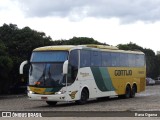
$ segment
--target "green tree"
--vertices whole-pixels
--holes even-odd
[[[149,49],[144,49],[143,52],[145,53],[146,59],[146,64],[147,76],[150,77],[154,78],[157,77],[158,72],[157,69],[158,71],[158,66],[155,64],[157,63],[155,54],[153,50]]]
[[[156,60],[157,72],[157,76],[160,76],[160,55],[158,55],[160,54],[156,55]]]
[[[9,58],[7,52],[6,54],[6,49],[7,49],[2,41],[0,39],[0,94],[2,94],[7,93],[11,82],[10,81],[10,77],[9,77],[11,69],[12,69],[12,64],[13,66],[12,60]]]
[[[143,48],[139,46],[134,43],[130,42],[129,44],[121,44],[117,45],[118,48],[124,50],[131,50],[135,51],[136,50],[143,51]]]
[[[4,49],[4,50],[0,52],[5,52],[9,54],[4,57],[8,57],[2,60],[1,63],[6,61],[10,59],[13,63],[13,67],[10,73],[10,81],[12,81],[12,84],[19,83],[20,81],[19,71],[19,67],[22,61],[31,59],[30,58],[30,57],[32,50],[38,47],[49,45],[51,44],[51,38],[45,35],[46,34],[42,32],[38,32],[29,28],[30,27],[25,27],[21,29],[18,28],[17,25],[13,24],[8,24],[10,25],[4,24],[4,25],[0,27],[0,38],[4,45],[1,45],[3,48],[4,46],[8,49]],[[3,67],[7,65],[5,63]]]
[[[92,39],[94,38],[82,37],[74,37],[68,40],[60,40],[52,41],[51,44],[54,45],[77,45],[92,44],[107,45],[106,43],[97,42],[99,41]]]

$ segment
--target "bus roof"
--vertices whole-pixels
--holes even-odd
[[[98,50],[102,51],[115,52],[127,53],[140,54],[144,54],[143,52],[135,50],[136,51],[126,50],[121,50],[114,46],[100,45],[90,44],[86,44],[88,45],[64,45],[50,46],[46,46],[37,48],[32,51],[52,51],[56,50],[69,51],[75,49],[83,49]]]
[[[37,48],[32,51],[49,51],[60,50],[69,51],[71,49],[76,47],[77,46],[69,45],[61,45],[57,46],[46,46]]]

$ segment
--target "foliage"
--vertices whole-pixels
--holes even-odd
[[[6,47],[0,39],[0,94],[3,93],[7,93],[8,91],[10,82],[8,81],[10,80],[9,75],[12,68],[12,66],[13,64],[11,59],[8,55],[6,51],[7,49]]]
[[[21,77],[19,74],[19,67],[22,61],[27,60],[29,60],[31,55],[32,50],[38,47],[44,46],[55,45],[74,45],[93,44],[97,44],[108,45],[105,43],[101,43],[96,40],[92,38],[82,37],[74,37],[68,40],[58,40],[52,41],[51,37],[50,36],[46,36],[44,32],[40,32],[33,30],[28,27],[25,27],[21,29],[16,26],[18,25],[12,24],[4,24],[4,25],[0,27],[0,94],[5,93],[7,93],[10,86],[18,84],[23,81],[21,81]],[[160,56],[155,56],[155,54],[152,50],[148,49],[145,49],[133,43],[128,43],[130,44],[120,44],[118,45],[119,49],[128,50],[138,50],[142,51],[146,54],[147,72],[147,76],[154,77],[160,74],[160,69],[159,65],[160,61]],[[26,74],[25,78],[27,79],[29,66],[26,66],[24,72]],[[25,80],[24,84],[28,83]]]
[[[90,44],[94,44],[107,45],[105,43],[101,43],[97,41],[92,38],[84,37],[74,37],[68,40],[60,40],[52,41],[51,44],[54,45],[79,45]]]
[[[159,78],[160,76],[160,55],[156,55],[156,59],[157,67],[156,65],[158,74]],[[157,76],[156,75],[156,77],[157,77]]]
[[[124,50],[134,50],[132,51],[137,50],[143,51],[143,48],[139,46],[134,43],[130,42],[129,44],[121,44],[117,45],[118,48]]]
[[[4,80],[8,78],[6,78],[7,76],[10,78],[8,83],[6,80],[7,84],[12,84],[12,85],[16,84],[20,82],[19,69],[20,63],[25,60],[29,60],[30,58],[31,53],[33,49],[39,47],[43,46],[50,45],[51,39],[51,38],[46,36],[45,33],[41,32],[38,32],[29,28],[30,27],[25,27],[21,29],[18,28],[17,25],[11,24],[9,25],[5,24],[1,27],[0,28],[0,40],[1,40],[0,44],[1,50],[0,48],[1,61],[1,68],[2,66],[0,77],[3,77]],[[13,65],[12,69],[7,69],[10,68],[11,68],[10,64],[12,63],[12,67]],[[7,60],[9,64],[10,62],[9,66],[7,66]],[[2,56],[2,55],[6,55],[7,56]],[[3,85],[2,83],[1,85]]]

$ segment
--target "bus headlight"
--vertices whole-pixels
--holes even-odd
[[[63,93],[59,91],[59,92],[54,93],[57,94],[58,94],[58,95]]]
[[[34,92],[29,90],[28,93],[30,94],[34,94]]]
[[[58,94],[63,94],[67,91],[62,90],[61,91],[54,93],[56,94],[60,95]]]

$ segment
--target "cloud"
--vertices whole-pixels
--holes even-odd
[[[133,22],[137,21],[152,22],[159,21],[160,19],[160,14],[159,16],[160,10],[160,0],[15,0],[19,2],[19,4],[27,17],[44,17],[51,16],[66,17],[72,20],[80,20],[87,17],[104,18],[118,18],[123,22]]]

